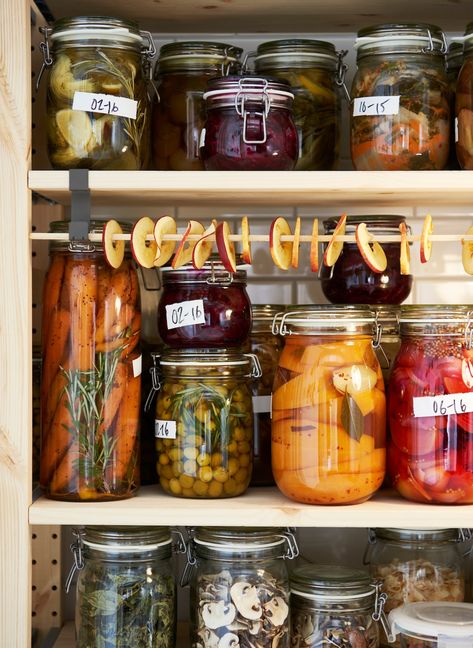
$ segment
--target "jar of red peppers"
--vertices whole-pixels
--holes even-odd
[[[141,319],[138,282],[134,263],[128,255],[117,270],[112,268],[105,261],[101,245],[85,241],[76,243],[54,241],[51,245],[51,263],[44,283],[42,334],[43,362],[41,392],[41,442],[40,483],[47,496],[57,499],[74,500],[97,500],[126,498],[133,495],[139,484],[139,432],[141,355],[139,345]],[[63,221],[51,223],[51,231],[68,233],[69,223]],[[92,221],[90,231],[101,234],[104,224]]]
[[[184,170],[200,170],[204,168],[199,153],[200,134],[204,125],[205,115],[203,96],[209,79],[223,75],[238,73],[242,49],[224,43],[191,41],[168,43],[161,48],[155,71],[155,80],[159,96],[154,105],[153,118],[153,159],[155,169]]]
[[[233,274],[224,269],[220,262],[211,261],[200,270],[189,267],[176,270],[163,268],[163,289],[158,310],[158,326],[160,335],[164,343],[170,347],[178,348],[239,347],[246,341],[251,329],[251,305],[246,289],[246,271],[241,269]]]
[[[206,103],[207,117],[201,139],[201,155],[206,170],[293,170],[298,158],[298,137],[292,114],[293,101],[294,97],[287,83],[269,78],[231,76],[210,80],[204,98]]]
[[[473,23],[469,23],[465,31],[464,50],[464,61],[457,81],[455,109],[457,123],[456,152],[459,163],[462,169],[473,170]]]
[[[359,30],[355,46],[357,50],[357,71],[352,84],[351,151],[353,164],[357,170],[436,170],[445,168],[449,154],[450,120],[449,88],[445,65],[446,41],[443,32],[436,26],[424,24],[383,24]]]
[[[389,383],[389,419],[391,438],[389,447],[388,468],[393,484],[400,494],[411,500],[429,503],[473,503],[473,362],[471,314],[467,306],[429,306],[403,308],[400,321],[402,342]]]

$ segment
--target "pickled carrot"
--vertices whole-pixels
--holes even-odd
[[[71,445],[58,464],[51,477],[49,485],[49,492],[53,495],[73,493],[72,494],[76,493],[77,471],[77,465],[79,458],[77,443],[73,446]]]
[[[104,432],[108,431],[119,409],[121,403],[125,395],[127,375],[127,368],[123,362],[119,362],[117,365],[111,390],[107,399],[104,403],[101,404],[103,414],[101,423],[99,425],[96,437],[96,441],[100,440]]]
[[[43,294],[42,315],[42,335],[43,345],[48,338],[50,321],[53,315],[54,309],[57,308],[59,301],[65,265],[65,256],[57,254],[53,258],[45,279]]]
[[[61,369],[59,369],[51,382],[51,386],[45,396],[45,400],[42,409],[41,415],[42,429],[49,430],[52,421],[65,387],[67,386],[67,379]]]
[[[71,320],[69,312],[61,310],[54,311],[49,324],[48,331],[48,336],[45,340],[43,351],[43,358],[42,381],[41,385],[42,401],[44,404],[46,396],[51,388],[51,384],[57,372],[58,368],[66,359],[66,347],[69,337]]]
[[[109,277],[109,283],[106,290],[98,306],[96,325],[96,343],[100,344],[107,340],[112,340],[124,331],[132,317],[132,313],[127,316],[127,306],[129,299],[131,286],[130,273],[128,269],[112,271]]]
[[[49,429],[43,430],[41,451],[40,480],[42,486],[47,488],[53,473],[57,468],[70,448],[73,438],[74,430],[74,426],[68,405],[67,397],[64,393],[59,402]]]
[[[70,346],[71,358],[71,368],[81,371],[89,371],[93,369],[94,365],[95,313],[97,294],[97,276],[95,264],[74,267],[71,272],[70,279],[70,302],[71,324],[71,342]]]

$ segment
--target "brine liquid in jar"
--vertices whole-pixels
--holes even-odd
[[[456,42],[450,43],[446,59],[447,63],[447,76],[449,84],[451,109],[451,116],[450,151],[448,168],[454,170],[461,168],[457,158],[456,146],[456,142],[458,135],[458,124],[455,109],[457,84],[464,57],[463,50],[463,44]]]
[[[461,168],[469,170],[473,169],[473,23],[469,23],[465,32],[464,50],[463,48],[464,56],[463,63],[457,80],[455,106],[456,122],[456,155]]]

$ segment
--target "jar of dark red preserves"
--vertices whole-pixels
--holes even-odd
[[[246,289],[246,271],[238,270],[233,274],[225,270],[220,263],[210,262],[199,271],[190,267],[177,270],[163,268],[163,290],[158,310],[158,329],[163,342],[170,347],[180,348],[239,347],[246,341],[251,329],[251,305]]]
[[[290,91],[290,86],[285,82],[269,78],[230,76],[219,78],[209,81],[204,98],[206,103],[207,117],[201,140],[201,155],[206,170],[293,170],[298,158],[298,136],[292,113],[294,95]]]
[[[374,272],[364,260],[358,248],[357,243],[344,243],[342,252],[334,266],[330,267],[323,265],[321,269],[321,283],[324,294],[331,303],[338,304],[401,304],[409,295],[412,287],[413,275],[402,275],[400,269],[400,248],[399,243],[381,243],[387,258],[387,269],[381,273]],[[347,220],[346,235],[354,235],[357,225],[364,222],[375,237],[379,238],[384,235],[390,235],[399,234],[399,225],[405,222],[405,217],[397,215],[371,215],[367,216],[349,216]],[[337,218],[330,218],[323,221],[325,234],[332,234],[337,224]]]

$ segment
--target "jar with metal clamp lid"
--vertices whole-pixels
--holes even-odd
[[[334,306],[318,306],[304,310],[290,311],[275,317],[272,330],[285,338],[274,383],[272,401],[272,458],[273,474],[277,485],[284,494],[297,501],[314,504],[353,504],[365,501],[381,486],[385,472],[386,443],[385,439],[386,407],[383,378],[375,350],[379,345],[381,330],[375,323],[375,314],[366,307],[348,309]]]
[[[470,170],[473,169],[473,22],[467,25],[463,39],[463,44],[464,60],[457,81],[456,92],[455,109],[457,130],[456,145],[456,155],[461,168]]]
[[[292,117],[293,97],[289,84],[275,79],[249,76],[230,76],[210,80],[204,97],[207,115],[201,139],[201,156],[206,170],[293,170],[298,158],[298,141],[297,130]]]
[[[191,648],[202,646],[217,646],[225,647],[253,645],[256,637],[259,648],[289,648],[289,584],[287,562],[299,554],[294,536],[288,528],[249,528],[245,529],[197,527],[192,533],[188,545],[188,562],[182,581],[185,585],[190,580]]]
[[[75,532],[76,540],[71,546],[74,557],[74,565],[68,579],[67,589],[69,589],[75,571],[79,570],[76,591],[76,647],[81,648],[103,645],[112,648],[174,648],[176,631],[176,587],[172,564],[173,542],[170,529],[166,527],[116,527],[112,528],[87,526]],[[174,548],[179,553],[185,552],[185,544],[180,532],[172,532],[177,534],[178,541]]]
[[[205,110],[203,97],[209,79],[230,74],[237,74],[240,69],[241,49],[229,44],[214,42],[189,41],[169,43],[161,48],[156,65],[154,77],[160,99],[155,101],[153,113],[153,154],[154,168],[166,170],[200,170],[204,168],[199,151],[200,136],[205,120]]]
[[[242,494],[247,488],[251,479],[253,446],[253,416],[250,379],[261,377],[261,370],[256,356],[222,349],[217,352],[211,350],[185,351],[166,351],[161,356],[153,354],[154,369],[153,374],[154,386],[158,393],[156,408],[155,433],[158,458],[157,469],[161,486],[168,493],[182,497],[207,498],[233,497]]]
[[[446,58],[447,68],[447,76],[449,84],[451,109],[451,118],[452,120],[450,138],[450,151],[448,168],[454,170],[461,168],[457,158],[456,147],[456,141],[458,128],[455,113],[455,107],[457,83],[463,62],[464,57],[463,48],[463,44],[456,42],[452,42],[449,46]]]
[[[388,458],[388,471],[395,487],[402,496],[420,502],[449,504],[460,503],[473,503],[473,387],[472,313],[469,306],[442,305],[402,307],[400,319],[401,345],[389,382],[389,413],[390,439]]]
[[[351,122],[351,154],[355,170],[437,170],[445,168],[449,158],[450,118],[449,86],[446,73],[445,56],[447,49],[445,35],[439,27],[426,24],[382,24],[359,30],[355,44],[358,68],[353,81],[351,95],[353,103]]]
[[[384,614],[386,595],[380,593],[379,583],[373,582],[367,572],[338,565],[325,565],[309,564],[298,567],[292,571],[290,579],[291,594],[290,598],[291,614],[291,645],[295,648],[318,648],[325,645],[343,646],[347,648],[377,648],[379,644],[379,622],[387,630],[387,621]]]
[[[150,61],[156,53],[151,33],[140,31],[135,22],[116,18],[97,16],[80,16],[56,21],[51,28],[42,29],[45,39],[41,46],[44,56],[44,67],[50,67],[47,106],[48,153],[52,166],[57,169],[77,168],[138,170],[146,167],[149,162],[149,102],[146,76],[150,74]]]
[[[127,498],[134,494],[139,485],[139,430],[141,375],[141,353],[139,347],[141,321],[139,287],[135,266],[130,254],[126,255],[120,267],[116,269],[110,267],[104,258],[102,244],[88,241],[52,241],[50,248],[50,265],[44,284],[42,323],[41,440],[40,483],[47,497],[69,500],[94,500]],[[69,222],[59,221],[51,224],[51,232],[68,234]],[[103,222],[91,221],[89,233],[103,233]],[[122,224],[122,229],[130,231],[126,224]]]
[[[375,312],[377,322],[381,328],[381,342],[376,352],[382,371],[386,390],[395,359],[399,351],[401,343],[400,334],[400,326],[399,321],[401,310],[399,306],[386,305],[380,306],[371,305],[371,309]]]

